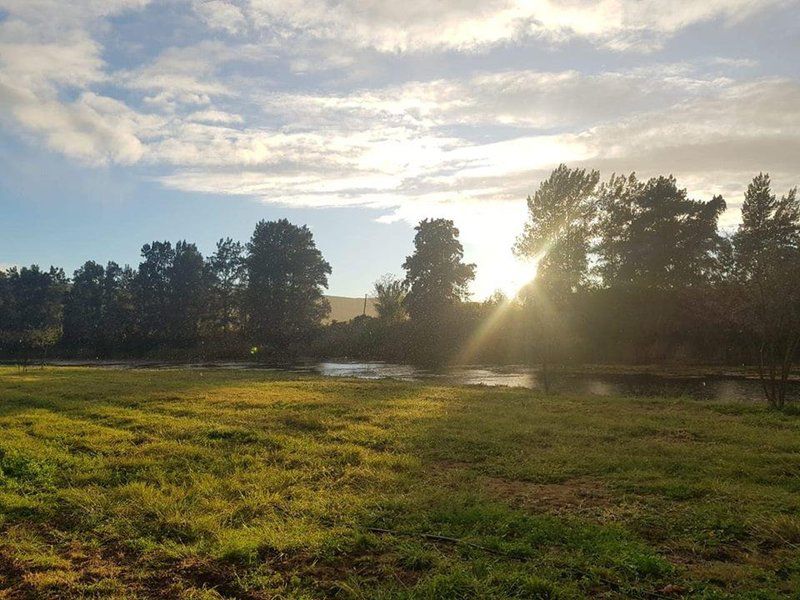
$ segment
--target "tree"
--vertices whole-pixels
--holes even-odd
[[[299,227],[283,219],[276,221],[260,221],[256,226],[247,248],[246,266],[247,272],[246,307],[248,332],[253,342],[260,345],[273,354],[286,354],[292,352],[292,347],[305,340],[329,310],[329,306],[322,293],[327,286],[331,268],[315,245],[311,231],[305,226]]]
[[[213,328],[217,331],[225,333],[238,329],[241,324],[240,320],[241,294],[246,278],[246,266],[244,258],[244,248],[242,244],[230,238],[225,238],[218,241],[215,253],[208,260],[208,267],[211,277],[211,311],[213,323]]]
[[[784,408],[788,377],[800,346],[800,204],[795,187],[779,200],[771,192],[769,175],[759,174],[748,187],[742,209],[742,222],[734,237],[733,242],[737,273],[741,286],[745,321],[757,341],[758,347],[759,374],[767,401],[775,408]]]
[[[6,313],[2,317],[4,324],[3,346],[10,352],[26,352],[32,350],[44,351],[57,343],[61,336],[62,327],[63,301],[67,286],[67,281],[62,269],[51,267],[48,272],[42,271],[36,264],[29,267],[11,268],[4,279]]]
[[[121,267],[115,262],[111,261],[106,264],[103,285],[103,306],[101,318],[101,332],[99,352],[106,355],[116,349],[128,347],[135,335],[137,319],[133,295],[134,282],[136,274],[129,266]]]
[[[174,256],[168,270],[169,298],[169,306],[167,318],[169,336],[171,340],[181,346],[192,346],[198,341],[201,322],[207,313],[209,294],[209,281],[203,257],[198,250],[195,244],[184,241],[178,241],[175,246]]]
[[[709,310],[718,305],[714,300],[719,291],[705,288],[720,285],[730,268],[730,242],[718,233],[718,220],[725,207],[725,201],[718,196],[707,202],[690,199],[685,189],[680,189],[673,177],[657,177],[644,182],[632,174],[627,176],[614,176],[598,188],[598,215],[595,228],[596,275],[599,289],[596,295],[607,308],[599,328],[614,338],[614,347],[628,349],[630,356],[642,360],[659,360],[684,354],[689,344],[696,346],[703,343],[703,320],[694,314],[702,303]],[[626,316],[608,324],[609,314]]]
[[[167,241],[161,242],[155,241],[150,244],[146,244],[142,247],[141,254],[144,259],[140,264],[133,281],[133,298],[137,316],[138,334],[143,342],[165,342],[169,334],[170,305],[172,297],[170,286],[170,276],[175,254],[172,244]]]
[[[200,326],[207,313],[209,280],[204,260],[195,244],[184,241],[178,241],[173,249],[172,243],[155,241],[151,244],[145,244],[142,249],[143,260],[132,282],[133,299],[138,318],[138,334],[143,342],[150,344],[166,344],[187,347],[193,346],[199,340]]]
[[[761,173],[752,180],[746,192],[742,208],[742,222],[734,237],[734,251],[739,275],[746,279],[757,278],[764,274],[760,271],[772,269],[775,261],[791,257],[800,245],[800,203],[797,198],[797,188],[791,189],[787,195],[778,200],[771,190],[770,175]]]
[[[599,172],[571,169],[562,163],[539,187],[535,194],[527,198],[528,218],[522,234],[517,240],[514,250],[518,256],[538,259],[537,283],[562,295],[576,290],[585,283],[588,270],[588,256],[591,238],[591,224],[596,211],[596,202],[594,194],[599,178]]]
[[[517,240],[514,250],[517,255],[539,261],[535,283],[527,286],[519,294],[527,322],[531,329],[530,341],[541,365],[541,374],[545,390],[549,392],[551,364],[562,359],[572,337],[575,296],[587,283],[592,226],[596,211],[595,191],[599,180],[599,172],[580,169],[571,169],[562,163],[539,187],[535,193],[527,198],[528,218],[522,234]]]
[[[88,261],[74,272],[71,287],[67,295],[64,310],[64,339],[66,343],[75,346],[98,348],[102,333],[104,300],[105,271],[103,266],[93,261]]]
[[[416,228],[413,254],[407,257],[402,267],[406,270],[405,284],[408,290],[405,300],[405,305],[412,319],[423,318],[447,309],[467,298],[469,283],[474,279],[475,265],[463,263],[463,248],[458,238],[459,232],[451,220],[441,219],[424,219]]]
[[[475,264],[463,263],[463,248],[458,238],[459,232],[450,219],[427,219],[420,222],[416,229],[413,254],[407,257],[402,267],[406,270],[405,284],[408,290],[404,303],[412,322],[417,354],[424,362],[437,362],[443,359],[453,344],[454,323],[460,303],[468,297],[468,286],[475,274]]]
[[[596,248],[599,261],[598,270],[606,286],[635,284],[661,290],[705,283],[715,278],[719,272],[725,243],[718,231],[718,220],[727,205],[720,195],[707,202],[688,199],[686,189],[678,189],[675,177],[658,177],[641,184],[632,173],[629,177],[612,177],[609,182],[600,187],[598,204],[600,209],[597,231],[599,241]]]
[[[374,283],[374,289],[376,300],[375,306],[379,319],[388,322],[398,322],[403,320],[406,315],[404,306],[404,302],[407,291],[406,286],[403,280],[397,279],[392,274],[386,274]]]
[[[14,321],[15,306],[11,280],[9,275],[2,269],[0,269],[0,350],[4,349],[7,342],[5,339],[5,333],[11,329]]]

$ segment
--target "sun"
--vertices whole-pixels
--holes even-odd
[[[496,282],[495,290],[499,290],[509,299],[514,299],[522,288],[529,283],[536,277],[540,257],[528,259],[518,259],[512,255],[509,259],[492,267],[495,269],[493,278]]]

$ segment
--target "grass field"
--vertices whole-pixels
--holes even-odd
[[[800,417],[771,412],[763,407],[667,399],[546,397],[527,390],[339,380],[266,372],[34,369],[24,372],[0,367],[0,598],[428,598],[771,598],[800,597]]]

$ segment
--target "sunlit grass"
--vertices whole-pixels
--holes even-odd
[[[549,598],[677,596],[779,598],[800,588],[800,419],[754,406],[716,404],[674,399],[544,397],[528,390],[438,387],[423,384],[337,380],[264,372],[50,369],[21,372],[6,368],[0,370],[0,586],[6,598],[350,598]],[[467,543],[455,544],[421,535],[447,536]]]

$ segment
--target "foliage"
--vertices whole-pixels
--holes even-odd
[[[62,332],[63,300],[67,282],[63,270],[51,267],[49,271],[42,271],[36,264],[30,267],[12,268],[0,278],[0,349],[9,352],[35,352],[40,355],[59,341]]]
[[[60,343],[59,351],[67,355],[112,356],[124,354],[191,355],[243,357],[254,342],[271,347],[270,357],[291,353],[293,344],[306,342],[328,309],[320,289],[326,286],[330,268],[316,248],[309,230],[285,222],[260,222],[248,248],[228,237],[219,241],[215,252],[205,260],[194,243],[157,241],[142,246],[142,260],[136,270],[109,262],[106,267],[90,260],[75,271],[69,282],[61,270],[52,268],[46,273],[37,266],[0,272],[0,354],[22,357],[32,352],[39,354]]]
[[[592,224],[597,210],[595,191],[599,178],[599,172],[571,169],[562,163],[539,187],[535,194],[527,199],[528,219],[514,249],[516,254],[538,260],[538,268],[535,283],[525,287],[519,296],[525,310],[525,320],[531,333],[531,342],[535,344],[535,353],[544,373],[545,387],[550,379],[546,376],[552,363],[563,360],[568,350],[571,323],[574,319],[575,296],[587,283]]]
[[[686,189],[679,189],[673,177],[657,177],[641,183],[632,173],[629,177],[613,176],[598,192],[600,209],[597,230],[599,240],[597,245],[598,271],[604,286],[635,285],[661,289],[671,289],[706,283],[715,279],[720,268],[719,257],[724,250],[725,241],[718,232],[718,220],[727,205],[720,195],[707,202],[688,199]]]
[[[765,394],[771,405],[782,409],[786,401],[786,382],[800,346],[800,201],[794,188],[779,200],[771,191],[769,176],[761,173],[749,185],[742,208],[742,223],[733,239],[737,274],[742,291],[744,322],[758,344],[757,353]]]
[[[406,271],[405,284],[408,288],[405,304],[411,318],[424,318],[449,308],[466,298],[468,294],[468,285],[474,277],[475,265],[463,263],[463,248],[458,238],[459,232],[451,220],[441,219],[426,219],[417,224],[414,242],[414,253],[406,258],[403,267]]]
[[[588,172],[582,169],[571,169],[562,163],[539,187],[535,194],[527,198],[528,218],[522,234],[516,242],[515,251],[518,255],[539,259],[537,281],[561,299],[566,293],[576,290],[586,282],[591,235],[591,226],[596,210],[595,190],[599,179],[599,173],[595,171]]]
[[[208,260],[208,268],[211,278],[211,284],[210,297],[212,305],[212,318],[214,329],[223,332],[229,332],[238,329],[241,325],[242,306],[242,295],[246,282],[246,265],[244,255],[244,246],[231,238],[225,238],[218,241],[215,252]]]
[[[447,219],[425,219],[416,228],[413,253],[404,261],[405,279],[384,276],[375,286],[378,320],[364,316],[349,323],[322,324],[328,308],[323,295],[331,269],[316,247],[310,230],[285,221],[259,222],[247,246],[226,237],[218,242],[215,252],[205,260],[193,243],[157,241],[144,245],[138,269],[87,262],[68,281],[60,269],[41,270],[38,266],[0,271],[0,355],[26,357],[50,354],[97,356],[146,355],[174,358],[215,358],[282,359],[342,357],[436,364],[447,362],[538,362],[542,367],[581,362],[760,364],[768,401],[781,408],[786,402],[785,385],[800,347],[800,206],[795,189],[779,198],[772,193],[768,174],[757,175],[746,191],[740,228],[732,235],[721,234],[719,219],[727,204],[719,195],[707,201],[692,199],[671,175],[642,180],[633,175],[615,175],[601,184],[598,172],[559,166],[528,199],[528,217],[514,248],[516,254],[538,263],[537,278],[514,297],[470,302],[468,290],[476,267],[466,263],[457,228]]]
[[[406,316],[404,304],[407,292],[407,288],[404,281],[396,278],[388,273],[374,283],[374,291],[376,298],[375,308],[380,319],[387,322],[395,322],[402,321]]]
[[[408,290],[404,303],[410,317],[416,358],[424,362],[441,362],[457,345],[457,338],[454,334],[458,307],[468,294],[468,286],[474,277],[475,265],[463,262],[463,248],[458,238],[459,232],[452,221],[444,219],[425,219],[418,224],[414,241],[414,252],[406,258],[403,267],[406,271],[405,284]]]
[[[298,227],[284,219],[275,222],[259,221],[247,248],[248,255],[246,259],[247,277],[246,304],[248,334],[253,343],[263,346],[273,352],[284,352],[293,345],[306,341],[319,321],[328,313],[329,307],[322,294],[322,289],[327,287],[331,267],[324,259],[314,243],[311,231],[306,226]]]

